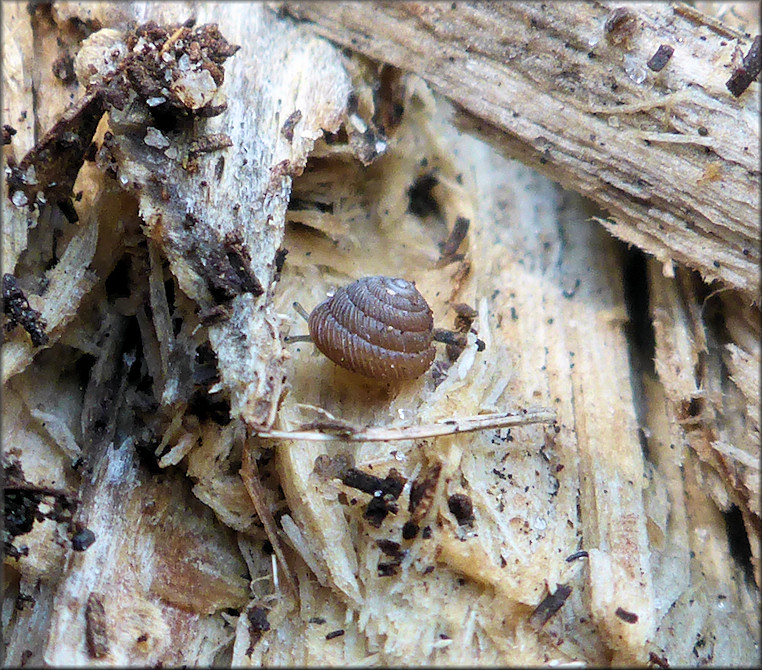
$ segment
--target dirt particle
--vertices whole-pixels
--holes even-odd
[[[296,126],[302,118],[302,114],[301,110],[296,110],[288,116],[281,129],[281,133],[286,140],[290,142],[293,140],[294,130]]]
[[[730,79],[726,82],[726,86],[734,97],[738,97],[745,92],[745,91],[758,76],[762,68],[762,53],[761,46],[762,38],[757,34],[749,50],[743,59],[741,67],[736,68]]]
[[[662,44],[647,62],[647,67],[655,72],[660,72],[666,65],[672,56],[675,48],[665,44]]]
[[[5,318],[4,331],[9,332],[15,329],[17,325],[21,325],[30,336],[33,346],[38,347],[48,344],[49,338],[45,331],[46,323],[39,312],[31,308],[28,301],[17,280],[12,274],[7,273],[3,275],[2,287],[3,309]]]
[[[76,79],[74,68],[74,60],[70,55],[64,54],[54,61],[51,67],[54,76],[65,84],[73,83]]]
[[[620,607],[618,607],[615,612],[616,616],[622,620],[626,623],[630,624],[634,624],[638,622],[639,618],[637,614],[627,611]]]
[[[631,9],[624,7],[618,7],[609,14],[604,26],[607,41],[613,45],[620,45],[625,46],[636,30],[638,23],[636,13]]]
[[[529,622],[536,630],[541,629],[558,611],[563,605],[568,598],[572,591],[572,587],[564,584],[557,584],[555,593],[547,595],[536,608],[530,617]]]
[[[468,232],[470,224],[470,220],[462,216],[458,216],[448,237],[441,245],[441,259],[450,259],[455,255],[458,249],[465,238]]]
[[[2,145],[6,145],[10,144],[13,136],[17,134],[17,130],[8,124],[4,124],[2,127]]]
[[[105,657],[108,653],[109,647],[109,643],[105,610],[101,596],[91,592],[88,598],[85,610],[85,620],[86,626],[85,635],[88,652],[91,658],[99,659]]]
[[[452,495],[448,498],[448,507],[460,526],[473,526],[475,519],[473,509],[473,504],[469,496],[460,493]]]
[[[95,534],[89,528],[81,528],[72,538],[72,548],[76,551],[80,552],[84,551],[88,548],[95,542],[96,538]]]

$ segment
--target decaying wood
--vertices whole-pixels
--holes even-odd
[[[278,5],[288,13],[306,21],[320,34],[380,61],[414,72],[464,108],[463,127],[483,132],[510,155],[598,203],[611,216],[600,220],[612,234],[649,252],[666,265],[676,260],[700,271],[707,281],[718,279],[745,292],[747,299],[758,301],[760,292],[758,211],[760,190],[759,83],[736,100],[725,84],[753,40],[679,3],[644,5],[640,3],[359,3],[355,2],[311,3],[288,2]],[[667,66],[657,74],[645,65],[662,43],[676,49]]]
[[[429,425],[407,426],[392,426],[359,428],[342,422],[317,422],[293,431],[278,431],[274,430],[258,433],[258,437],[267,438],[295,440],[328,441],[336,439],[351,442],[413,440],[514,426],[530,425],[536,423],[551,423],[556,419],[555,414],[548,410],[524,410],[523,412],[503,413],[465,417],[450,417]]]
[[[340,49],[261,4],[63,3],[35,7],[3,4],[6,63],[3,118],[17,129],[3,155],[16,166],[85,92],[104,96],[105,112],[94,135],[96,149],[73,180],[75,223],[49,201],[18,209],[4,191],[4,268],[47,320],[48,343],[36,347],[22,327],[8,332],[3,348],[3,465],[27,506],[5,507],[16,533],[6,541],[2,619],[8,664],[396,665],[690,664],[754,664],[759,652],[759,313],[747,265],[713,270],[725,283],[709,287],[677,258],[684,245],[714,229],[729,258],[757,234],[731,224],[724,233],[710,226],[758,201],[736,197],[744,185],[722,183],[732,202],[710,205],[711,174],[698,186],[662,183],[657,209],[695,189],[704,219],[686,233],[677,219],[641,244],[659,260],[628,252],[595,221],[601,209],[504,155],[505,128],[513,129],[517,154],[534,165],[549,147],[548,166],[585,173],[564,183],[596,191],[630,235],[645,219],[646,205],[619,183],[633,165],[608,164],[640,132],[652,133],[649,155],[687,170],[707,144],[732,152],[723,118],[747,118],[755,88],[726,105],[716,71],[705,71],[710,91],[674,92],[706,54],[748,42],[733,29],[680,6],[639,5],[610,17],[611,5],[578,5],[579,23],[560,5],[383,5],[369,32],[386,27],[391,16],[442,30],[419,36],[423,51],[469,16],[481,30],[449,46],[459,68],[489,66],[511,92],[535,90],[508,121],[482,130],[495,146],[459,131],[472,118],[414,76]],[[293,301],[310,308],[355,278],[375,274],[407,277],[428,298],[437,328],[458,330],[458,346],[439,345],[435,363],[421,378],[392,387],[352,375],[291,336],[305,331]],[[154,55],[180,118],[152,114],[154,78],[136,69],[119,94],[110,86],[120,66],[142,50]],[[509,48],[516,26],[506,25],[503,45],[516,73],[496,64],[484,14],[527,18],[521,37],[533,59]],[[580,133],[550,133],[547,108],[573,114],[608,144],[580,151]],[[671,11],[674,53],[658,75],[650,69],[640,87],[628,77],[656,51]],[[219,26],[218,56],[178,86],[177,74],[215,30]],[[623,97],[617,124],[589,106],[617,102],[613,94],[596,99],[603,66]],[[572,69],[555,79],[559,93],[547,93],[548,48]],[[314,4],[310,12],[368,12],[367,7]],[[706,154],[740,172],[747,156]],[[402,65],[428,76],[417,54]],[[719,118],[707,124],[702,116],[713,99]],[[672,123],[679,144],[660,142]],[[70,82],[64,54],[80,81]]]
[[[213,153],[201,155],[195,133],[171,143],[153,124],[146,111],[112,109],[109,117],[114,135],[107,148],[124,187],[139,190],[140,210],[151,238],[160,243],[184,292],[206,309],[230,300],[242,303],[231,308],[231,317],[210,325],[210,338],[221,365],[222,377],[220,388],[231,391],[232,413],[258,428],[271,426],[281,390],[283,353],[276,339],[277,323],[267,305],[274,272],[274,255],[281,241],[288,180],[302,170],[311,143],[323,130],[336,131],[348,90],[339,71],[323,73],[334,86],[324,89],[305,81],[305,86],[280,91],[277,86],[290,80],[277,72],[295,67],[298,62],[324,61],[325,44],[316,40],[304,42],[287,60],[284,55],[289,37],[266,30],[260,41],[255,35],[236,32],[228,32],[231,43],[244,45],[239,56],[249,67],[231,70],[227,79],[238,95],[229,101],[226,114],[208,120],[202,140],[217,136],[225,140],[210,146]],[[280,114],[260,116],[259,105],[272,109],[275,100],[288,108],[304,106],[320,110],[323,115],[305,118],[290,143],[280,136]],[[226,165],[221,151],[234,143],[242,159],[239,165]],[[96,52],[106,55],[123,46],[116,35],[111,43],[92,45]],[[204,192],[203,209],[188,205]],[[214,5],[206,5],[199,18],[214,14]],[[228,10],[231,27],[245,25],[234,17]],[[166,368],[169,353],[164,345],[161,364]],[[96,60],[96,55],[80,54],[79,59]],[[266,39],[274,48],[262,48]],[[272,134],[261,124],[269,123]]]
[[[37,296],[32,296],[32,306],[38,308],[45,322],[48,339],[46,346],[51,346],[56,342],[65,327],[76,315],[76,308],[95,285],[96,279],[88,269],[96,250],[98,231],[98,221],[93,218],[84,223],[67,247],[59,264],[48,276],[48,288],[50,292],[46,299],[41,299]],[[27,338],[21,337],[4,345],[2,351],[2,377],[4,381],[23,370],[31,362],[37,348]]]
[[[32,22],[24,20],[23,14],[26,10],[20,2],[3,6],[3,62],[2,66],[4,91],[3,102],[3,123],[8,125],[16,131],[11,140],[12,149],[19,158],[31,150],[35,143],[33,89],[31,82],[33,67],[29,61],[34,57],[24,49],[24,45],[32,42]],[[15,267],[18,257],[26,247],[28,228],[32,220],[25,210],[14,207],[9,201],[7,181],[2,179],[3,223],[2,267],[6,269]],[[3,146],[4,156],[11,152]]]
[[[92,592],[98,592],[105,620],[100,623],[100,639],[108,638],[108,648],[100,647],[100,653],[121,666],[142,658],[151,665],[164,657],[178,663],[187,656],[183,648],[203,630],[211,639],[202,652],[212,658],[217,646],[226,644],[230,637],[222,620],[208,615],[226,607],[242,607],[247,598],[247,581],[240,576],[245,570],[242,559],[234,544],[232,532],[215,522],[212,514],[199,503],[171,476],[160,482],[145,474],[135,461],[132,445],[127,444],[118,449],[107,449],[94,474],[94,485],[83,502],[81,519],[96,535],[95,543],[85,552],[74,554],[56,593],[45,655],[46,662],[53,665],[88,664],[89,656],[81,641],[91,634],[91,620],[85,615]]]
[[[653,265],[650,270],[652,311],[656,342],[655,368],[663,384],[668,408],[682,441],[687,441],[701,462],[712,467],[697,466],[701,479],[705,479],[717,505],[726,513],[733,504],[740,507],[750,540],[750,546],[757,583],[762,579],[759,550],[760,544],[759,382],[759,353],[760,323],[758,311],[744,309],[744,300],[737,295],[725,295],[734,342],[721,347],[712,341],[718,334],[704,314],[707,306],[699,304],[692,291],[690,277],[682,270],[676,282],[667,281]],[[726,364],[731,375],[717,379],[711,370]]]

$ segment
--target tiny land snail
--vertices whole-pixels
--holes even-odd
[[[383,381],[398,381],[415,379],[428,370],[435,358],[433,316],[431,308],[412,283],[404,279],[381,276],[373,276],[360,279],[340,289],[332,296],[317,306],[308,317],[310,338],[321,352],[338,365],[361,375]]]

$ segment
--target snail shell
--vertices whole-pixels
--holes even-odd
[[[362,375],[386,381],[407,380],[419,377],[429,368],[436,356],[432,340],[433,316],[430,307],[412,283],[404,279],[381,276],[374,276],[360,279],[341,289],[314,309],[310,315],[308,323],[311,339],[321,352],[338,365]]]

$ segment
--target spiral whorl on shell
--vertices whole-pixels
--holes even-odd
[[[365,376],[385,381],[416,379],[429,368],[435,357],[435,351],[432,341],[433,318],[431,309],[413,284],[404,279],[381,276],[361,278],[341,289],[314,309],[309,317],[309,329],[312,340],[319,350],[338,365]]]

